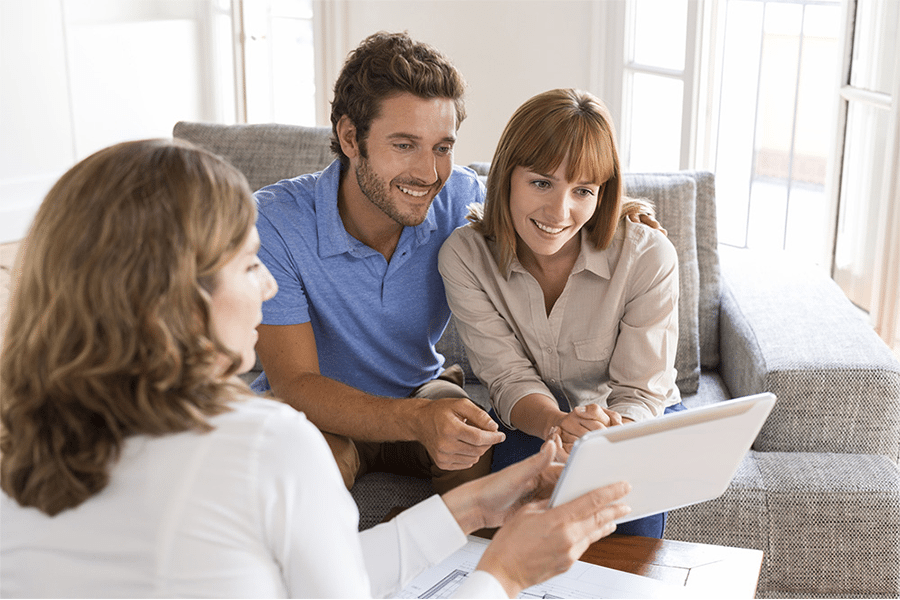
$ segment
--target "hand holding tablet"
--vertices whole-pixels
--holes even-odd
[[[690,410],[673,413],[654,419],[587,433],[574,444],[565,468],[554,490],[550,506],[557,506],[596,488],[618,481],[628,481],[633,490],[624,500],[632,509],[632,513],[616,522],[623,522],[716,498],[725,491],[777,400],[772,393],[763,393]]]

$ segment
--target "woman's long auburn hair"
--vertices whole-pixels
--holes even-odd
[[[76,506],[103,489],[126,436],[137,434],[159,435],[189,430],[208,431],[207,417],[224,412],[241,387],[231,376],[239,367],[241,358],[226,348],[211,331],[210,294],[218,270],[239,250],[255,222],[256,210],[245,176],[221,159],[183,141],[147,140],[119,144],[95,153],[74,166],[50,190],[38,212],[18,258],[18,279],[13,281],[9,321],[0,365],[1,489],[24,506],[35,507],[51,516]],[[223,375],[222,355],[230,362]]]
[[[592,181],[602,186],[596,211],[583,228],[596,248],[606,248],[616,232],[624,191],[614,130],[610,113],[602,101],[586,91],[570,89],[554,89],[534,96],[517,109],[504,129],[491,163],[484,206],[473,205],[469,218],[476,230],[494,241],[501,271],[506,271],[516,252],[517,237],[510,214],[510,182],[513,171],[518,165],[540,173],[553,173],[564,160],[568,159],[566,178],[572,181]]]

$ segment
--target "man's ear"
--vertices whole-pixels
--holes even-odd
[[[343,152],[348,158],[356,158],[359,153],[359,146],[357,140],[357,131],[355,126],[351,120],[347,115],[343,115],[339,120],[337,127],[337,137]]]

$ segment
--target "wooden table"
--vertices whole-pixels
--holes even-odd
[[[763,551],[669,540],[612,534],[590,546],[581,559],[586,562],[683,586],[700,596],[754,598],[762,562]]]

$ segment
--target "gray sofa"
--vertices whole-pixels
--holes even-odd
[[[757,592],[758,597],[899,597],[900,586],[900,364],[830,278],[816,271],[792,262],[786,257],[718,247],[716,236],[716,200],[713,174],[698,172],[625,175],[627,188],[631,196],[647,197],[657,205],[658,217],[679,252],[681,281],[680,332],[677,361],[679,385],[688,408],[764,391],[774,392],[779,400],[727,491],[715,500],[670,512],[666,538],[758,549],[765,555]],[[225,157],[245,173],[253,190],[286,177],[320,170],[332,160],[328,144],[330,129],[277,125],[219,125],[181,122],[174,127],[174,136],[192,141]],[[361,529],[376,524],[391,508],[410,505],[432,493],[429,481],[377,473],[362,478],[351,491],[361,510]],[[461,364],[467,373],[467,389],[475,401],[486,406],[486,391],[472,373],[452,321],[438,346],[449,364]],[[470,165],[481,175],[487,175],[488,164]]]

